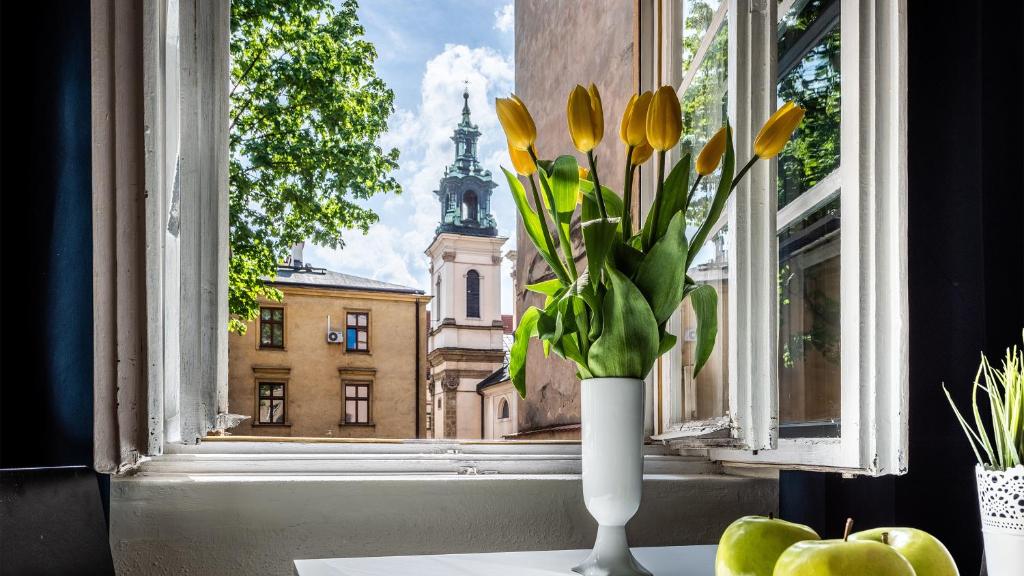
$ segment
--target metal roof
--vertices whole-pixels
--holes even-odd
[[[307,286],[334,289],[341,289],[410,294],[424,294],[423,290],[356,276],[314,267],[306,266],[299,267],[286,265],[278,266],[276,279],[264,278],[269,283],[282,286]]]

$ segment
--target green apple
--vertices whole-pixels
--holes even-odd
[[[958,570],[952,556],[943,544],[935,537],[924,531],[912,528],[877,528],[870,530],[863,531],[850,535],[850,540],[860,540],[880,542],[886,543],[906,558],[914,568],[917,576],[959,576]]]
[[[746,516],[738,519],[729,526],[722,535],[717,552],[716,561],[716,576],[771,576],[776,561],[785,550],[795,543],[806,540],[819,540],[819,535],[807,526],[769,517],[757,516]]]
[[[799,542],[786,549],[779,558],[774,569],[774,576],[915,576],[914,569],[907,559],[886,544],[865,540],[848,540],[837,539]]]

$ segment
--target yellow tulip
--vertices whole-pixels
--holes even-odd
[[[567,116],[569,132],[575,147],[581,152],[587,153],[594,149],[599,143],[603,135],[603,111],[599,95],[595,86],[591,85],[590,91],[578,84],[570,94],[567,105]]]
[[[645,141],[633,149],[631,160],[631,165],[636,166],[640,165],[647,161],[653,155],[653,149],[649,143]]]
[[[695,169],[698,174],[704,176],[711,174],[717,168],[726,149],[727,137],[727,129],[723,126],[705,145],[697,157],[695,164]]]
[[[536,166],[528,152],[524,150],[515,149],[509,142],[508,147],[509,155],[514,168],[517,173],[523,176],[528,176],[536,172]]]
[[[525,151],[535,143],[537,134],[534,121],[524,103],[517,96],[513,95],[509,98],[496,98],[496,110],[498,118],[507,137],[510,147]]]
[[[639,95],[633,95],[627,105],[623,115],[620,127],[620,139],[628,146],[636,147],[647,141],[646,130],[646,119],[652,95],[649,91]]]
[[[682,115],[679,100],[674,88],[670,86],[661,86],[654,95],[648,111],[646,124],[647,138],[653,148],[659,151],[667,151],[676,145],[682,132]]]
[[[792,102],[788,102],[768,119],[755,138],[753,146],[755,155],[763,159],[769,159],[777,155],[784,147],[803,118],[805,110]]]

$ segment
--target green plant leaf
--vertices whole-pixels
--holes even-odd
[[[516,329],[513,342],[509,356],[509,369],[510,377],[514,386],[522,398],[526,398],[525,373],[525,366],[529,340],[537,335],[536,325],[540,314],[540,310],[531,306],[525,310]]]
[[[690,154],[686,154],[673,168],[666,178],[661,193],[657,195],[648,214],[641,232],[643,246],[651,246],[664,236],[672,219],[676,213],[684,211],[688,189],[690,166]],[[653,221],[657,214],[658,222]]]
[[[526,285],[526,289],[533,292],[555,297],[559,296],[566,286],[558,278]]]
[[[613,246],[612,253],[612,260],[614,263],[614,267],[618,269],[629,278],[633,278],[644,257],[644,253],[630,245],[623,243],[617,243]]]
[[[603,323],[601,335],[595,340],[588,353],[588,367],[593,375],[599,377],[618,377],[645,378],[657,357],[659,345],[658,325],[651,310],[639,289],[625,275],[609,265],[606,269],[608,291],[603,300]]]
[[[581,228],[586,252],[589,275],[594,282],[600,282],[601,273],[608,255],[618,236],[619,218],[611,218],[607,220],[592,220],[583,222]]]
[[[592,181],[588,180],[580,180],[580,188],[583,192],[582,213],[582,218],[584,221],[597,219],[601,218],[596,198],[594,185]],[[623,200],[619,195],[607,187],[602,185],[603,196],[602,195],[609,218],[620,218],[623,213]]]
[[[530,205],[526,197],[526,193],[519,179],[513,174],[502,168],[507,180],[518,211],[523,221],[524,228],[539,253],[551,269],[557,273],[563,269],[561,263],[557,258],[548,248],[544,235],[542,217]]]
[[[685,213],[680,210],[675,214],[665,233],[644,256],[635,274],[635,283],[644,295],[650,305],[656,320],[660,324],[666,321],[679,306],[684,296],[685,276],[680,268],[687,258],[687,244],[685,234]]]
[[[688,269],[693,259],[703,246],[709,233],[721,216],[732,190],[732,182],[735,166],[735,155],[732,141],[731,128],[727,123],[726,146],[720,176],[718,188],[703,222],[690,241],[690,251],[686,263],[686,269]]]
[[[549,179],[556,209],[560,221],[567,224],[571,219],[572,214],[575,210],[579,193],[580,183],[578,165],[576,158],[568,155],[564,155],[557,158],[553,164]]]
[[[661,328],[659,332],[660,337],[658,355],[659,357],[669,351],[677,343],[677,337]]]
[[[697,323],[696,330],[695,361],[693,375],[695,378],[709,358],[714,348],[717,335],[717,293],[711,285],[700,283],[687,292],[693,306]]]

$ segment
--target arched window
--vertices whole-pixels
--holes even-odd
[[[498,416],[499,420],[505,420],[510,418],[510,410],[509,403],[506,398],[502,398],[499,403]]]
[[[436,282],[435,296],[435,321],[439,322],[443,319],[442,315],[441,302],[442,294],[441,290],[442,286],[442,281],[439,275]]]
[[[478,204],[477,195],[472,191],[467,191],[463,197],[463,203],[462,218],[463,220],[476,221],[478,218]]]
[[[466,316],[472,318],[480,318],[480,277],[478,272],[474,270],[470,270],[466,276]]]

